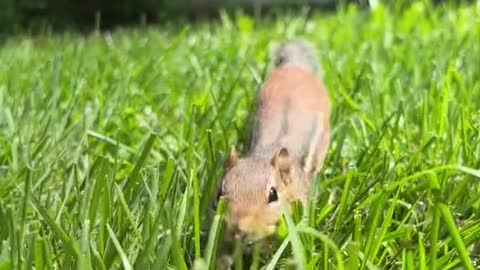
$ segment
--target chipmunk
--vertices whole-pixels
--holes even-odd
[[[313,47],[309,43],[302,41],[291,41],[279,46],[275,51],[273,57],[273,69],[258,92],[254,127],[247,154],[243,157],[239,158],[235,148],[231,149],[217,196],[225,196],[228,202],[226,221],[228,226],[227,230],[243,240],[254,241],[274,233],[282,214],[278,193],[282,193],[289,204],[299,200],[305,205],[308,200],[310,186],[313,178],[320,170],[327,153],[330,142],[329,101],[326,89],[321,80],[321,73]]]

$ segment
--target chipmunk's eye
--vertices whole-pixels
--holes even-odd
[[[271,187],[269,191],[268,202],[269,203],[273,202],[278,201],[277,189],[276,191],[275,187]]]

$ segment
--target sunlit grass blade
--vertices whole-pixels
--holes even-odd
[[[283,214],[288,231],[288,237],[290,241],[297,269],[306,269],[306,261],[304,248],[299,236],[296,225],[293,220],[287,208],[285,198],[282,196],[280,196],[280,200],[282,204]]]
[[[215,257],[217,249],[218,243],[220,240],[220,234],[222,231],[221,224],[222,226],[222,218],[225,210],[227,206],[226,207],[227,202],[226,202],[225,198],[221,197],[218,203],[217,211],[209,231],[207,243],[205,250],[204,259],[205,257],[206,263],[211,270],[215,263]]]
[[[458,253],[459,253],[464,267],[466,269],[473,270],[474,268],[471,262],[468,254],[467,249],[464,244],[459,232],[456,226],[453,218],[448,208],[445,204],[441,203],[436,203],[442,218],[446,225],[449,233],[453,240]]]
[[[348,246],[348,264],[347,269],[350,270],[354,270],[359,269],[360,265],[360,262],[358,256],[359,246],[357,242],[351,242]]]
[[[290,243],[289,238],[285,238],[282,243],[278,248],[266,267],[265,270],[274,270],[283,253],[289,244]]]
[[[200,225],[201,227],[200,220],[200,200],[199,181],[193,171],[192,169],[190,172],[190,177],[193,178],[189,181],[193,182],[193,195],[194,197],[193,202],[194,214],[193,212],[194,218],[194,236],[195,254],[195,258],[198,259],[201,257],[200,240]]]
[[[434,207],[433,219],[430,237],[430,246],[429,263],[430,267],[428,268],[431,270],[436,270],[437,254],[438,249],[437,245],[439,236],[440,222],[440,214],[438,209]]]
[[[425,246],[423,241],[423,237],[422,233],[418,233],[420,234],[417,234],[418,238],[418,247],[419,257],[417,269],[421,270],[425,270],[427,269],[426,262],[426,257]]]
[[[298,225],[298,232],[303,233],[309,234],[322,241],[323,244],[334,252],[338,269],[340,270],[344,269],[344,265],[342,256],[338,247],[334,242],[325,235],[311,228],[300,225],[299,227]]]

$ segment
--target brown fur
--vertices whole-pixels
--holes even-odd
[[[296,64],[306,62],[298,61],[291,65],[284,61],[281,65],[273,70],[258,94],[258,103],[255,126],[249,152],[244,158],[238,158],[233,148],[222,184],[222,189],[229,202],[227,221],[231,230],[238,233],[261,237],[272,233],[281,216],[281,210],[279,202],[268,202],[270,188],[274,187],[286,198],[289,203],[299,200],[306,204],[311,180],[320,170],[328,149],[330,138],[329,115],[329,104],[326,89],[312,69]]]

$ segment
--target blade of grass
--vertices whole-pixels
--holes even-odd
[[[194,172],[192,168],[190,171],[191,180],[193,183],[193,194],[194,198],[193,203],[194,209],[194,237],[195,253],[195,257],[196,259],[200,259],[201,255],[200,240],[200,232],[201,228],[200,219],[200,193],[198,185],[199,185],[198,181],[199,181]]]
[[[342,196],[341,196],[339,209],[336,217],[335,228],[335,232],[338,232],[342,223],[344,211],[345,211],[347,204],[348,195],[350,191],[350,185],[352,181],[353,175],[353,170],[349,170],[347,174],[347,176],[342,193]]]
[[[469,258],[467,249],[464,244],[459,232],[455,224],[455,222],[447,206],[439,201],[436,206],[441,216],[444,221],[448,231],[451,237],[453,238],[456,249],[460,256],[463,265],[466,269],[473,270],[474,268]]]
[[[358,256],[359,248],[358,242],[350,242],[348,246],[348,259],[349,257],[347,269],[350,270],[355,270],[359,269],[360,264]]]
[[[307,227],[302,225],[301,224],[298,228],[298,232],[303,233],[309,234],[322,241],[322,243],[334,252],[337,263],[337,269],[341,270],[345,269],[344,268],[343,260],[341,255],[340,250],[336,244],[329,238],[326,235],[319,232],[312,228]]]
[[[434,207],[433,212],[433,219],[430,238],[430,258],[429,262],[430,266],[430,270],[435,270],[436,268],[437,254],[437,250],[438,250],[437,246],[439,235],[440,219],[440,215],[439,211],[437,207]]]
[[[153,146],[153,144],[157,136],[155,136],[157,135],[152,133],[149,137],[137,162],[134,168],[130,174],[126,183],[123,189],[124,196],[127,202],[128,201],[132,198],[133,192],[133,188],[141,182],[139,179],[140,177],[140,170],[143,166],[144,163]]]
[[[226,202],[224,197],[221,197],[218,203],[216,215],[215,214],[214,219],[210,228],[209,234],[207,242],[207,247],[206,245],[204,256],[206,263],[211,270],[214,265],[214,259],[218,243],[221,230],[222,220],[223,215],[226,208]]]
[[[417,234],[418,238],[418,250],[419,254],[418,267],[419,270],[425,270],[427,269],[426,260],[425,246],[423,241],[423,237],[422,233],[419,233]]]
[[[138,230],[134,215],[130,210],[128,206],[128,204],[124,196],[123,197],[123,192],[121,188],[115,183],[113,183],[113,184],[115,188],[120,205],[124,211],[126,215],[127,219],[130,224],[130,227],[137,240],[141,241],[142,237],[140,231]]]
[[[110,226],[107,223],[107,230],[111,238],[113,243],[117,250],[117,251],[119,254],[123,267],[126,270],[133,270],[133,269],[127,257],[127,256],[118,240]]]
[[[284,197],[280,195],[281,202],[283,215],[288,231],[288,237],[292,245],[292,249],[295,260],[295,262],[297,269],[306,269],[306,264],[304,248],[302,243],[298,234],[297,228],[292,219],[288,210],[287,204]]]
[[[284,240],[277,250],[276,251],[272,258],[266,267],[265,270],[274,270],[283,253],[287,247],[290,242],[288,237],[284,239]]]
[[[37,199],[33,195],[30,200],[35,209],[39,214],[47,223],[51,228],[56,235],[60,238],[67,248],[66,249],[71,256],[76,257],[80,254],[79,246],[75,239],[70,238],[68,234],[58,225],[55,222],[49,215],[46,210],[42,207]]]

